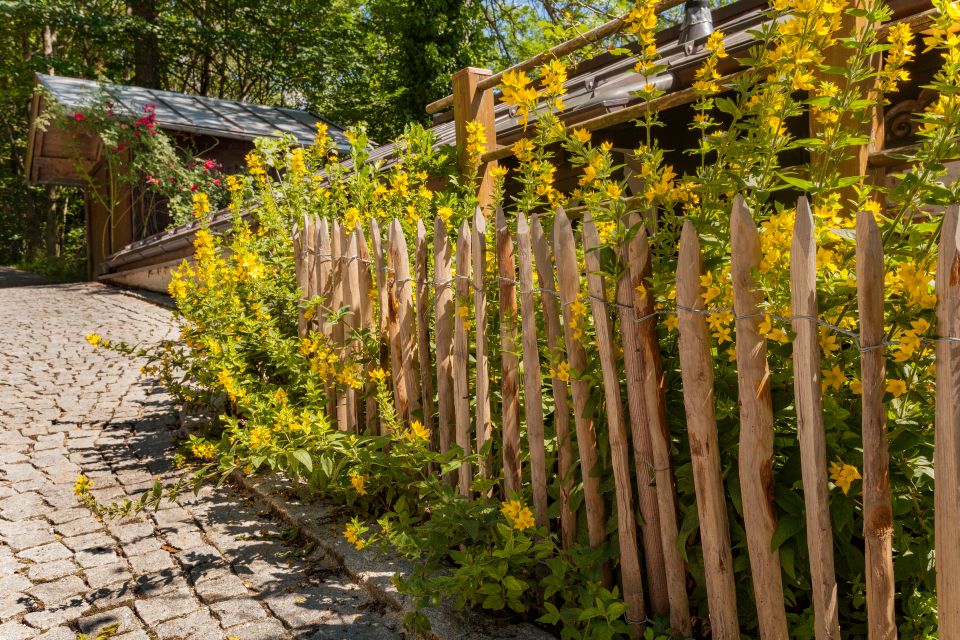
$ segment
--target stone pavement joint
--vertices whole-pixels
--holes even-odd
[[[157,477],[171,483],[177,472],[169,463],[180,419],[170,397],[141,375],[138,364],[112,352],[92,349],[83,338],[90,332],[131,344],[153,344],[176,337],[169,310],[114,288],[94,284],[36,285],[37,279],[0,271],[0,494],[0,640],[75,640],[78,633],[94,634],[106,625],[120,624],[117,640],[239,640],[396,639],[404,636],[399,620],[344,574],[337,562],[319,552],[301,560],[281,538],[285,528],[233,489],[205,487],[197,497],[190,493],[156,511],[121,521],[99,521],[77,504],[71,487],[80,472],[93,479],[95,495],[102,500],[135,496]]]

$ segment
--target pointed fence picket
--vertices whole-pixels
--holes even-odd
[[[685,551],[702,555],[712,638],[740,637],[728,516],[733,512],[721,473],[713,388],[714,351],[706,320],[714,311],[704,305],[699,238],[691,222],[683,224],[676,276],[679,350],[686,432],[674,443],[668,433],[657,317],[663,313],[649,294],[651,252],[643,219],[635,212],[627,217],[628,236],[617,252],[618,273],[602,272],[597,231],[589,216],[575,227],[561,208],[555,216],[509,219],[499,210],[495,214],[496,283],[487,274],[487,221],[481,210],[452,230],[437,217],[429,237],[425,223],[416,224],[413,277],[404,228],[394,219],[383,234],[377,220],[370,220],[370,251],[362,227],[343,229],[339,221],[306,217],[292,229],[296,279],[303,300],[321,299],[313,319],[301,309],[297,329],[302,337],[317,332],[345,357],[356,357],[358,331],[368,331],[379,346],[379,360],[365,364],[363,385],[357,390],[326,382],[339,430],[381,432],[370,374],[376,366],[389,370],[399,418],[406,423],[416,418],[437,434],[433,445],[445,453],[455,446],[472,455],[484,453],[483,464],[464,463],[446,477],[463,497],[473,496],[473,482],[504,477],[489,493],[504,499],[530,491],[536,524],[556,530],[564,548],[575,543],[579,515],[586,523],[585,538],[593,548],[617,540],[617,563],[604,567],[604,580],[611,585],[615,567],[631,624],[641,624],[647,613],[669,614],[671,629],[687,637],[692,632],[685,563],[679,546],[678,510],[671,447],[689,447],[699,523],[699,548]],[[731,209],[732,274],[740,426],[739,479],[746,549],[761,638],[789,638],[778,551],[772,544],[777,526],[773,495],[773,419],[762,294],[755,279],[760,259],[758,227],[739,196]],[[790,258],[794,384],[816,640],[840,638],[821,383],[815,235],[809,203],[799,199]],[[884,400],[883,253],[879,230],[870,213],[859,214],[856,228],[864,464],[864,527],[869,637],[896,638],[891,536],[892,518]],[[960,212],[953,206],[945,213],[937,269],[935,500],[940,636],[952,638],[960,635],[960,557],[953,530],[960,519],[960,304]],[[489,361],[493,339],[499,346],[500,397],[491,403]],[[612,476],[610,505],[601,488],[606,472]],[[487,304],[496,308],[495,332],[488,325]],[[589,349],[600,368],[587,378]],[[600,457],[598,442],[611,448]],[[572,499],[578,482],[583,494]],[[542,385],[545,366],[550,385]]]

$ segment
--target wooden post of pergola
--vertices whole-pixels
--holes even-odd
[[[461,172],[465,172],[467,167],[466,140],[467,135],[466,126],[469,121],[475,120],[483,126],[487,142],[487,151],[497,148],[494,109],[494,88],[480,89],[477,84],[483,79],[492,75],[491,70],[468,67],[455,73],[451,78],[456,139]],[[477,183],[479,206],[485,210],[492,204],[493,188],[493,176],[491,172],[498,165],[495,161],[481,162],[477,175]]]

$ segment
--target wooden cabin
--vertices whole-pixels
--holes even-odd
[[[164,289],[170,266],[191,254],[191,242],[177,243],[175,235],[145,254],[123,264],[122,272],[147,265],[151,268],[133,279],[117,276],[117,265],[110,260],[111,256],[148,238],[157,239],[170,235],[165,230],[171,221],[162,201],[150,196],[149,189],[111,178],[102,140],[93,132],[78,132],[78,127],[39,126],[51,100],[66,110],[82,111],[94,107],[106,97],[110,100],[114,112],[135,119],[143,115],[144,106],[155,105],[155,127],[170,136],[177,148],[203,159],[214,159],[227,174],[245,170],[244,156],[251,150],[255,138],[291,134],[303,144],[312,144],[317,124],[324,119],[308,111],[266,106],[131,86],[114,85],[76,78],[38,74],[35,79],[39,89],[33,97],[25,174],[30,184],[50,184],[81,187],[85,191],[88,273],[91,280],[112,273],[114,281],[154,289]],[[330,135],[338,146],[348,146],[341,128],[328,122]]]

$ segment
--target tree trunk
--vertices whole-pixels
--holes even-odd
[[[155,29],[158,16],[157,4],[156,0],[127,0],[132,16],[140,21],[139,28],[139,34],[134,47],[134,74],[132,83],[139,86],[151,88],[160,88],[160,51],[159,44]]]

